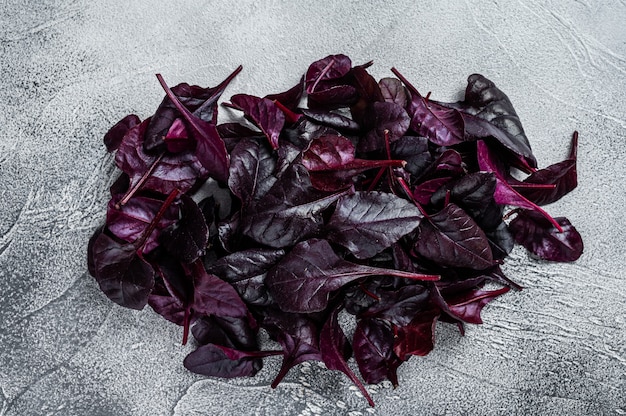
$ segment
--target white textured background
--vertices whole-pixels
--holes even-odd
[[[0,10],[0,415],[330,415],[626,415],[626,275],[626,196],[626,2],[622,1],[345,1],[172,1],[2,0]],[[269,387],[280,361],[270,358],[256,378],[227,382],[207,379],[185,372],[181,362],[191,347],[180,347],[180,330],[148,309],[137,313],[109,303],[86,272],[85,247],[92,230],[104,219],[108,185],[115,173],[101,140],[108,128],[130,111],[147,118],[156,108],[164,94],[153,74],[160,71],[170,85],[184,81],[204,86],[217,84],[240,63],[245,68],[224,95],[240,92],[262,95],[291,87],[311,62],[332,53],[346,53],[358,64],[374,59],[373,76],[390,76],[389,67],[395,66],[423,92],[432,91],[436,100],[458,99],[469,74],[480,71],[508,94],[520,115],[541,167],[564,159],[572,130],[580,130],[579,189],[547,209],[555,216],[567,215],[584,237],[586,252],[576,264],[551,264],[534,261],[517,248],[507,263],[506,272],[527,289],[505,295],[484,309],[484,326],[471,326],[463,338],[451,327],[438,326],[436,348],[427,358],[415,357],[399,369],[400,388],[383,385],[368,387],[378,407],[371,410],[342,374],[321,369],[316,363],[299,365],[275,391]]]

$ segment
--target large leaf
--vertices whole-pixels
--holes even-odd
[[[526,136],[520,120],[509,99],[506,94],[496,87],[494,83],[482,75],[478,74],[473,74],[468,77],[468,84],[466,89],[464,101],[456,103],[442,103],[448,107],[455,108],[489,122],[481,125],[485,128],[489,124],[504,133],[504,137],[498,131],[492,136],[501,142],[504,146],[518,154],[524,156],[532,167],[536,167],[536,160],[532,154],[529,142]]]
[[[321,311],[325,309],[328,303],[330,293],[339,289],[343,286],[362,277],[377,275],[387,275],[419,280],[438,280],[439,276],[419,274],[356,264],[343,260],[337,256],[327,241],[319,239],[313,239],[297,244],[268,274],[266,282],[274,299],[281,309],[286,312],[300,312],[307,313]]]
[[[437,213],[425,219],[420,223],[418,236],[414,246],[414,251],[426,258],[444,266],[469,268],[478,270],[485,269],[494,265],[492,254],[487,237],[482,230],[470,216],[454,203],[450,203]]]
[[[153,198],[141,196],[136,196],[132,198],[123,206],[119,206],[119,201],[122,196],[118,195],[111,199],[107,207],[107,222],[109,231],[117,237],[125,241],[132,243],[142,236],[158,212],[164,201]],[[178,206],[171,205],[158,223],[153,233],[148,237],[142,252],[147,253],[154,249],[158,244],[157,240],[161,231],[174,223],[178,218]]]
[[[261,369],[262,365],[261,358],[274,355],[279,355],[280,351],[243,351],[219,345],[209,344],[201,346],[185,358],[184,363],[185,368],[195,373],[213,377],[229,378],[253,376]]]
[[[392,102],[404,108],[405,108],[408,102],[408,94],[406,90],[401,81],[395,78],[387,77],[389,78],[384,78],[379,81],[379,86],[383,97],[386,102]]]
[[[418,94],[413,94],[408,110],[411,120],[410,128],[420,135],[426,137],[432,142],[440,146],[449,146],[461,143],[465,141],[465,123],[461,114],[458,110],[445,107],[437,103],[426,101],[425,98]]]
[[[343,194],[341,193],[330,195],[321,193],[312,188],[306,168],[298,163],[293,163],[281,176],[267,193],[254,206],[248,207],[241,219],[241,232],[259,243],[276,248],[281,248],[293,245],[297,242],[310,237],[318,232],[323,224],[323,212]]]
[[[242,299],[249,304],[267,306],[272,302],[265,281],[267,271],[285,255],[285,250],[257,249],[250,249],[235,252],[219,259],[208,268],[208,272],[218,276],[232,285],[237,291]]]
[[[322,83],[341,78],[349,72],[352,66],[350,58],[342,54],[338,54],[336,55],[330,55],[311,64],[307,70],[305,77],[306,92],[309,94],[315,91],[318,85]]]
[[[392,194],[379,192],[358,192],[341,197],[338,201],[336,208],[328,224],[328,239],[346,247],[358,258],[363,259],[372,257],[415,229],[418,225],[422,215],[417,207],[408,201]]]

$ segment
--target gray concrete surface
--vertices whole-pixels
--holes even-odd
[[[626,147],[626,2],[622,1],[398,1],[180,1],[176,2],[55,0],[4,0],[0,8],[0,416],[45,415],[372,415],[626,415],[625,203]],[[109,303],[86,272],[85,250],[88,237],[104,217],[108,185],[115,174],[111,157],[106,155],[100,138],[112,124],[130,111],[145,117],[152,113],[164,95],[153,74],[161,72],[171,85],[180,81],[213,86],[240,63],[245,69],[228,90],[262,95],[291,87],[310,62],[332,53],[346,53],[358,64],[373,59],[375,77],[390,76],[389,67],[396,66],[423,91],[433,91],[433,98],[447,100],[458,97],[468,75],[480,71],[509,94],[521,117],[541,167],[564,158],[572,130],[580,130],[579,189],[547,209],[553,214],[568,216],[585,238],[585,255],[575,264],[550,264],[530,259],[523,250],[515,250],[505,269],[526,290],[503,296],[485,309],[483,326],[471,326],[462,338],[450,327],[438,326],[435,352],[424,358],[413,358],[399,370],[399,388],[384,384],[368,387],[378,406],[371,410],[342,374],[324,370],[314,363],[295,368],[276,391],[268,387],[280,363],[270,358],[256,378],[232,381],[209,380],[186,372],[181,362],[191,348],[179,346],[180,330],[148,309],[137,313]]]

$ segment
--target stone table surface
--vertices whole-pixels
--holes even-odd
[[[626,415],[626,274],[626,196],[626,2],[582,0],[456,1],[176,1],[4,0],[0,10],[0,415],[337,415]],[[240,63],[245,69],[227,90],[262,95],[291,87],[311,62],[332,53],[346,53],[356,64],[374,60],[371,72],[377,78],[388,76],[393,65],[420,88],[440,100],[459,99],[468,75],[478,71],[494,81],[514,102],[541,167],[565,158],[572,131],[580,131],[579,188],[547,209],[555,216],[567,216],[585,238],[585,254],[574,264],[555,264],[533,260],[519,247],[506,262],[506,273],[526,289],[500,297],[485,309],[483,326],[470,326],[463,338],[450,326],[438,326],[435,350],[426,357],[414,357],[399,369],[399,388],[384,383],[368,387],[377,405],[372,410],[341,373],[326,371],[314,362],[294,368],[276,391],[269,387],[280,361],[272,358],[255,378],[227,381],[196,376],[183,369],[182,360],[194,347],[180,345],[180,329],[147,308],[140,312],[124,309],[107,300],[86,270],[85,253],[88,237],[104,219],[108,186],[115,174],[112,158],[105,151],[101,138],[110,126],[131,111],[144,118],[152,114],[164,94],[153,74],[162,73],[171,85],[180,82],[213,86]]]

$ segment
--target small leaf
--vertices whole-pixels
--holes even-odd
[[[237,94],[231,97],[231,102],[233,107],[244,112],[245,116],[259,128],[267,138],[273,149],[279,148],[278,140],[280,133],[283,128],[285,121],[285,114],[278,108],[274,102],[268,99],[245,94]]]
[[[562,231],[557,230],[553,225],[542,216],[533,211],[525,210],[519,210],[517,216],[513,219],[509,225],[509,229],[513,235],[517,243],[521,244],[534,254],[545,260],[565,262],[569,262],[577,260],[582,254],[584,248],[582,238],[574,226],[564,217],[558,217],[554,219],[560,226]]]
[[[360,372],[366,383],[371,384],[377,384],[387,379],[395,386],[398,386],[397,369],[402,362],[393,352],[394,336],[390,326],[382,321],[374,319],[361,319],[357,323],[353,339],[354,356]]]
[[[347,375],[363,395],[371,406],[375,406],[373,400],[361,382],[350,368],[346,361],[351,352],[350,344],[338,322],[338,309],[334,308],[320,332],[320,348],[322,359],[328,369],[333,370],[338,370]]]

